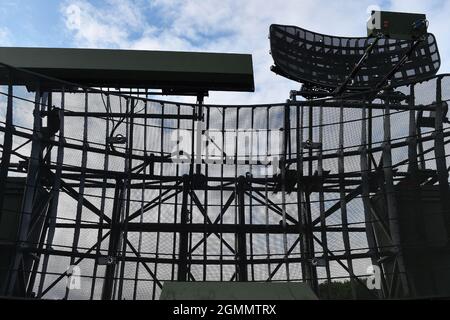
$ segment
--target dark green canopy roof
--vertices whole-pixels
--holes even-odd
[[[86,86],[96,86],[126,88],[138,88],[201,91],[254,91],[252,56],[247,54],[204,53],[192,52],[122,50],[100,49],[67,49],[45,48],[10,48],[2,47],[0,51],[0,63],[31,71]],[[14,84],[20,85],[35,82],[36,77],[20,72],[14,72],[11,78]],[[5,68],[0,71],[0,84],[8,84],[8,74]]]

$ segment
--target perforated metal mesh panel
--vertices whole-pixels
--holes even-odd
[[[271,25],[270,32],[271,53],[275,63],[274,71],[288,78],[299,82],[312,84],[328,88],[335,88],[342,84],[353,68],[363,55],[368,46],[373,42],[374,38],[350,38],[325,35],[312,32],[295,26]],[[387,39],[381,39],[376,45],[372,53],[354,80],[353,84],[348,87],[355,89],[369,89],[374,87],[384,76],[388,74],[411,46],[411,41]],[[434,35],[428,34],[425,39],[413,52],[410,60],[393,76],[392,85],[399,86],[418,81],[436,74],[440,66],[440,58],[436,41]]]

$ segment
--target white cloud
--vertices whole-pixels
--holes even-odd
[[[8,29],[3,27],[0,27],[0,46],[8,46],[11,44],[10,33]]]
[[[65,3],[62,9],[66,27],[74,36],[75,44],[79,46],[92,47],[124,47],[128,46],[130,34],[141,30],[141,27],[145,27],[145,20],[137,7],[131,5],[130,1],[108,0],[106,8],[101,10],[92,5],[89,1],[83,0],[78,0]]]

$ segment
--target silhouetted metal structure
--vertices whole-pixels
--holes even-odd
[[[374,89],[395,67],[405,54],[410,50],[409,58],[393,76],[390,83],[394,86],[405,85],[416,82],[436,74],[440,66],[440,58],[435,37],[431,34],[426,35],[424,40],[415,47],[413,41],[391,39],[363,38],[350,38],[325,35],[316,33],[300,28],[292,26],[272,25],[270,29],[271,51],[275,64],[273,71],[287,78],[306,84],[322,88],[337,88],[342,84],[369,47],[374,44],[371,53],[349,86],[352,90],[367,90]]]
[[[436,75],[440,62],[434,37],[430,34],[416,44],[380,39],[363,65],[352,75],[352,69],[371,39],[347,39],[320,35],[298,28],[273,25],[271,29],[272,53],[278,73],[304,84],[300,91],[292,91],[289,100],[280,104],[219,106],[203,104],[204,86],[190,86],[188,94],[199,95],[197,104],[168,102],[149,98],[160,85],[114,88],[101,85],[101,72],[97,82],[73,83],[74,78],[59,79],[14,65],[2,64],[2,160],[0,169],[1,247],[8,255],[8,263],[1,263],[0,284],[3,295],[20,297],[84,299],[157,299],[165,281],[205,281],[306,282],[322,298],[330,297],[329,282],[350,279],[353,297],[424,297],[449,295],[448,262],[449,203],[447,150],[450,136],[446,116],[450,90],[450,76]],[[235,72],[248,90],[254,89],[250,59],[242,55],[242,67]],[[372,265],[379,268],[380,290],[368,290],[366,283]],[[411,59],[398,66],[394,59],[402,60],[403,52]],[[24,84],[33,91],[34,99],[22,88]],[[171,92],[179,92],[177,87],[164,87]],[[11,202],[11,194],[23,201]],[[90,73],[88,68],[77,72],[85,75]],[[7,234],[3,230],[18,230]]]

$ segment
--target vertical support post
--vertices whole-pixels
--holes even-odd
[[[370,161],[368,157],[367,144],[367,136],[368,134],[367,129],[367,125],[368,119],[369,121],[369,125],[372,120],[371,118],[372,112],[369,112],[369,119],[367,117],[367,108],[365,103],[362,108],[362,112],[361,119],[362,117],[361,136],[361,145],[359,150],[360,154],[360,163],[362,186],[362,193],[361,193],[364,211],[364,215],[366,223],[366,236],[367,236],[369,252],[375,257],[378,257],[378,249],[377,245],[374,231],[373,226],[377,218],[373,216],[371,211],[370,194],[370,181],[369,177],[370,169]],[[384,297],[382,291],[380,294],[380,298]],[[371,130],[369,130],[369,135],[371,136]],[[369,140],[369,146],[370,142],[371,138]]]
[[[258,150],[257,144],[258,142],[258,137],[255,137],[254,127],[255,119],[255,109],[253,106],[251,109],[251,129],[250,148],[250,152],[249,159],[250,157],[249,167],[251,176],[253,179],[253,165],[255,157],[255,145]],[[253,215],[254,215],[253,204],[252,190],[253,188],[251,184],[253,182],[249,182],[250,186],[250,190],[249,207],[250,212],[249,215],[249,224],[252,225],[254,224]],[[252,260],[254,258],[254,238],[251,232],[249,236],[250,250],[249,254]],[[250,281],[255,281],[255,265],[252,263],[250,266],[250,274],[251,278]],[[260,155],[256,149],[256,151],[256,156]]]
[[[310,193],[305,193],[305,200],[306,210],[304,210],[305,214],[304,226],[307,248],[305,253],[305,257],[307,261],[307,267],[309,270],[309,276],[310,274],[309,282],[312,289],[315,293],[318,293],[318,283],[316,266],[312,264],[315,257],[314,237],[312,225],[311,212],[311,204]]]
[[[107,184],[108,180],[105,174],[102,180],[100,209],[101,215],[99,218],[99,227],[97,231],[97,243],[101,244],[103,233],[103,227],[105,210],[106,196]],[[99,261],[98,261],[101,256],[101,245],[97,245],[95,250],[96,258],[94,263],[93,274],[91,289],[90,299],[93,300],[96,286],[98,269]],[[109,162],[109,146],[105,149],[103,167],[104,172],[108,172]],[[110,134],[110,119],[107,117],[105,127],[105,137],[108,137]],[[106,101],[107,111],[111,110],[110,97],[108,93],[106,97]],[[138,270],[139,265],[138,263],[137,268]]]
[[[165,157],[164,156],[164,134],[165,130],[164,126],[164,122],[165,104],[161,102],[160,107],[161,105],[160,135],[159,139],[160,139],[159,143],[160,153],[161,158]],[[155,245],[156,251],[155,250],[156,257],[159,257],[160,243],[160,232],[156,232],[156,241]],[[157,223],[161,223],[161,202],[159,202],[157,209]],[[156,289],[157,291],[156,281],[153,281],[152,288],[152,300],[155,300],[156,296]],[[159,165],[159,175],[162,176],[164,175],[164,165],[162,161]],[[162,181],[159,181],[159,198],[162,194]],[[154,268],[155,275],[158,274],[158,263],[155,261]],[[194,130],[193,133],[194,136]]]
[[[221,129],[222,135],[221,139],[222,155],[222,159],[220,167],[220,176],[222,181],[224,177],[224,165],[227,161],[227,155],[225,135],[226,109],[227,108],[223,108],[222,114]],[[220,264],[219,268],[220,272],[220,281],[222,282],[224,278],[224,274],[223,273],[224,269],[222,261],[223,261],[223,232],[220,232],[220,236],[219,241],[220,239],[219,256]],[[222,182],[220,185],[220,207],[222,211],[224,204],[223,200],[224,194],[224,187]],[[223,222],[223,215],[220,215],[220,225],[222,228]]]
[[[416,225],[423,226],[425,222],[424,220],[421,196],[421,186],[418,178],[419,170],[417,149],[418,145],[417,140],[417,135],[418,131],[416,119],[415,102],[415,90],[414,85],[410,85],[410,89],[409,104],[410,108],[409,115],[409,126],[408,149],[408,174],[407,178],[409,183],[405,185],[407,189],[402,191],[402,196],[406,198],[408,202],[413,204],[411,214],[414,222],[416,220]],[[416,292],[415,282],[413,278],[409,283],[411,294],[411,296],[415,296]],[[426,241],[424,233],[420,227],[416,229],[417,235],[422,241]]]
[[[131,201],[131,194],[132,176],[131,176],[133,165],[133,157],[134,131],[134,120],[135,100],[132,98],[131,100],[127,99],[127,114],[130,115],[126,124],[127,140],[126,148],[127,156],[125,160],[124,168],[125,173],[127,173],[127,177],[124,184],[124,188],[126,189],[125,211],[120,220],[121,224],[122,250],[120,257],[121,261],[118,291],[118,299],[122,301],[123,286],[126,264],[126,258],[128,234],[128,219],[130,211]]]
[[[61,177],[64,154],[64,114],[65,98],[64,87],[61,93],[61,107],[59,113],[60,125],[58,147],[56,161],[56,166],[57,166],[54,178],[52,191],[52,199],[49,206],[48,215],[48,226],[47,237],[45,246],[47,250],[50,250],[54,239],[56,218],[59,199],[59,193],[61,185]],[[43,257],[41,273],[38,287],[37,298],[42,298],[42,292],[46,277],[47,267],[48,269],[49,254],[46,252]]]
[[[240,110],[239,106],[236,110],[235,135],[234,136],[234,178],[236,179],[235,184],[236,194],[234,212],[234,224],[239,227],[239,200],[240,202],[239,190],[238,167],[238,159],[239,137],[239,128]],[[233,276],[231,281],[235,280],[240,281],[239,276],[240,267],[239,266],[240,261],[239,260],[239,249],[235,250],[236,270]],[[239,248],[239,232],[235,232],[234,242],[235,248]]]
[[[396,202],[396,191],[394,186],[393,177],[392,164],[391,139],[390,99],[386,99],[385,104],[385,108],[383,121],[384,125],[383,161],[383,165],[385,192],[389,221],[389,227],[391,234],[391,238],[393,242],[393,249],[395,249],[398,272],[398,276],[400,287],[404,296],[408,296],[409,294],[406,271],[403,259],[400,234],[399,217]]]
[[[12,148],[13,136],[13,87],[11,83],[8,85],[8,89],[7,106],[5,124],[5,129],[3,145],[2,156],[0,170],[0,222],[1,224],[3,213],[3,208],[4,198],[10,162]]]
[[[202,158],[202,128],[203,128],[201,124],[203,121],[204,116],[203,111],[203,95],[199,95],[197,98],[198,102],[198,108],[197,113],[198,111],[197,118],[198,116],[197,126],[198,124],[196,135],[196,153],[195,158],[197,163],[196,164],[196,174],[201,174]]]
[[[144,129],[143,128],[144,138],[144,155],[147,156],[147,137],[148,127],[147,123],[148,107],[148,89],[145,89],[145,96],[146,100],[144,102],[144,113],[145,117],[143,121]],[[145,189],[146,181],[145,177],[142,181],[141,195],[140,202],[140,209],[141,211],[139,224],[143,224],[143,210],[145,198]],[[136,300],[137,295],[137,291],[139,280],[140,265],[141,264],[137,263],[135,271],[135,275],[133,293],[133,300]],[[140,255],[142,248],[142,236],[143,232],[141,230],[138,234],[138,244],[137,251]],[[175,197],[174,212],[174,224],[177,223],[177,218],[178,196]],[[176,232],[174,232],[173,243],[173,257],[175,260],[176,236]],[[174,281],[174,274],[175,264],[172,264],[171,280]],[[145,176],[147,173],[147,166],[145,166],[143,172]],[[181,107],[177,106],[178,115]],[[177,164],[176,175],[178,177],[178,166]],[[179,118],[177,121],[177,126],[179,129]],[[153,162],[152,160],[151,166],[153,166]]]
[[[114,198],[113,210],[111,220],[111,230],[108,248],[108,254],[104,280],[101,299],[104,300],[111,300],[113,296],[113,290],[115,281],[114,277],[116,272],[117,261],[118,251],[120,243],[120,238],[121,230],[120,221],[123,204],[124,193],[123,182],[120,180],[116,180],[116,184]]]
[[[208,272],[207,268],[208,248],[208,236],[206,230],[203,233],[204,242],[203,243],[203,281],[207,281],[207,276]],[[208,188],[209,184],[206,182],[204,193],[204,205],[205,211],[203,224],[204,223],[205,226],[208,222],[209,217],[208,216]],[[210,109],[208,109],[206,113],[206,130],[209,131],[210,119]],[[209,167],[209,163],[208,160],[205,164],[205,175],[206,181],[208,181]],[[209,140],[207,140],[206,145],[206,160],[209,156]]]
[[[0,223],[2,223],[2,219],[5,214],[3,211],[3,207],[6,188],[8,177],[8,173],[12,148],[13,136],[13,87],[11,83],[8,86],[7,109],[6,111],[5,128],[4,138],[0,171]],[[7,284],[8,280],[6,276],[0,292],[6,293],[7,289]]]
[[[286,161],[288,148],[288,144],[290,139],[290,106],[286,105],[284,108],[284,125],[283,144],[282,157],[280,162],[281,176],[281,185],[282,207],[282,226],[284,230],[283,235],[283,241],[284,253],[286,269],[286,278],[288,282],[290,280],[289,263],[289,254],[288,249],[286,229],[287,225],[286,220],[286,168],[287,170]]]
[[[267,170],[266,173],[264,188],[264,192],[265,206],[264,205],[265,213],[265,222],[268,226],[270,222],[269,215],[269,207],[268,200],[269,196],[268,185],[269,174]],[[266,143],[263,150],[265,149],[266,155],[270,154],[270,141],[269,137],[270,137],[269,133],[270,129],[270,106],[266,108],[265,121],[266,119],[266,132],[265,141]],[[272,274],[271,266],[270,261],[271,255],[270,234],[268,231],[265,236],[265,240],[267,256],[267,271],[269,275]],[[273,169],[275,170],[273,160],[272,162]],[[303,252],[303,250],[300,251]],[[267,156],[266,159],[267,161]]]
[[[316,268],[313,264],[312,261],[314,258],[315,253],[313,232],[312,228],[311,205],[310,197],[312,192],[308,191],[309,192],[305,192],[305,204],[306,210],[303,210],[304,216],[304,226],[307,249],[306,251],[307,267],[309,270],[309,279],[311,287],[317,294],[318,291],[318,285],[317,272]],[[311,105],[308,112],[309,119],[308,124],[308,139],[312,144],[314,141],[314,133],[313,129],[314,121],[314,107]],[[311,178],[313,175],[313,149],[309,147],[308,154],[309,159],[308,164],[308,174]]]
[[[442,214],[446,223],[447,234],[450,232],[450,223],[449,182],[448,183],[449,175],[446,160],[444,139],[443,120],[444,115],[443,111],[442,92],[442,75],[437,80],[437,84],[435,118],[435,142],[434,146],[437,172],[438,177]]]
[[[373,111],[371,107],[369,107],[366,111],[368,114],[368,118],[366,124],[366,126],[368,130],[365,134],[366,134],[367,143],[366,148],[372,149],[373,143],[373,118]],[[372,170],[372,160],[371,162],[369,158],[368,161],[368,172],[371,172]]]
[[[315,142],[313,140],[313,128],[314,118],[313,113],[314,111],[313,106],[309,106],[309,110],[308,114],[309,116],[308,129],[308,139],[311,143]],[[311,176],[313,175],[313,162],[314,161],[310,160],[308,162],[308,175]],[[308,156],[311,160],[313,155],[313,150],[311,147],[308,151]]]
[[[410,85],[410,91],[409,104],[410,108],[409,115],[409,126],[408,149],[408,172],[411,178],[415,178],[418,170],[417,147],[417,134],[416,111],[414,110],[415,102],[415,92],[414,85]]]
[[[85,187],[85,180],[88,154],[87,150],[88,140],[88,120],[87,115],[88,111],[88,91],[86,90],[84,94],[85,95],[84,104],[84,108],[85,114],[83,120],[83,143],[81,165],[81,169],[79,191],[80,196],[77,203],[74,234],[72,245],[72,252],[73,254],[70,259],[70,266],[74,264],[75,259],[75,255],[77,251],[79,242],[81,228],[80,228],[82,216],[83,208],[83,199]],[[65,297],[67,299],[69,292],[69,287],[67,287]]]
[[[36,213],[33,214],[33,219],[36,219],[35,226],[38,220],[42,220],[42,228],[36,236],[34,242],[37,242],[36,246],[38,250],[42,250],[45,244],[45,239],[53,236],[51,233],[47,236],[47,232],[54,232],[54,227],[55,219],[52,219],[52,214],[56,214],[56,209],[55,207],[55,212],[52,212],[54,207],[54,202],[56,202],[56,207],[58,202],[60,185],[60,181],[55,181],[60,179],[57,173],[54,176],[53,186],[48,195],[49,205],[44,210],[45,214],[41,216],[36,217]],[[27,286],[26,297],[34,297],[35,293],[33,292],[40,262],[40,256],[39,258],[30,260],[30,266],[29,264],[30,274]],[[52,145],[47,143],[46,150],[45,156],[42,160],[42,166],[51,165],[51,159]],[[53,93],[49,91],[46,105],[42,104],[41,107],[41,111],[45,111],[49,112],[52,110],[53,102]],[[47,138],[52,141],[56,140],[52,133]],[[51,120],[47,119],[47,128],[52,125]],[[46,277],[41,270],[40,277]],[[57,124],[61,132],[61,123]],[[61,111],[58,116],[61,121]],[[48,174],[44,172],[41,174],[45,175]],[[51,174],[48,179],[51,181]],[[37,235],[39,235],[39,240],[37,240]],[[47,270],[47,264],[44,269]],[[57,188],[54,184],[58,184]]]
[[[33,129],[32,146],[24,195],[17,239],[16,252],[15,258],[11,265],[8,276],[6,295],[11,296],[18,294],[25,297],[26,284],[22,282],[26,277],[20,277],[20,282],[17,282],[20,275],[24,273],[24,254],[23,250],[28,246],[27,240],[30,224],[32,219],[35,196],[39,187],[40,162],[42,158],[42,144],[41,140],[42,136],[41,130],[42,124],[42,119],[40,113],[40,109],[41,105],[45,104],[47,99],[47,93],[42,94],[38,85],[35,95],[35,104],[33,113],[34,117]],[[15,290],[19,288],[20,293]]]
[[[63,88],[61,95],[61,107],[59,112],[60,124],[58,147],[57,153],[55,178],[53,184],[52,195],[52,199],[49,208],[49,213],[48,228],[46,244],[46,249],[49,250],[53,242],[55,231],[55,226],[57,214],[58,205],[59,201],[59,192],[61,185],[61,179],[62,167],[64,156],[64,144],[65,140],[64,135],[64,120],[65,98],[65,93]],[[43,258],[42,267],[42,272],[40,278],[37,296],[38,298],[42,298],[42,292],[45,281],[49,258],[49,254],[45,253]]]
[[[329,259],[328,248],[328,243],[326,227],[325,206],[325,197],[322,182],[319,187],[319,205],[320,217],[321,237],[323,256],[325,264],[325,270],[328,284],[331,284],[331,275]],[[323,178],[323,148],[321,147],[318,151],[318,176]],[[323,143],[323,108],[320,108],[319,123],[319,143],[322,147]],[[331,291],[331,285],[328,285],[327,288],[326,297],[330,299]]]
[[[187,268],[188,243],[189,237],[187,229],[188,217],[189,214],[188,209],[188,197],[190,186],[190,180],[188,175],[183,175],[183,192],[182,196],[181,219],[181,227],[179,243],[179,253],[178,272],[177,281],[187,281],[188,266]]]
[[[352,259],[350,258],[351,252],[350,240],[348,227],[347,204],[345,198],[345,175],[344,152],[344,110],[342,105],[340,106],[339,127],[339,139],[338,162],[339,184],[340,206],[341,214],[342,232],[345,254],[347,256],[346,260],[350,279],[351,291],[353,299],[357,298],[355,285],[353,278],[350,276],[354,274]]]
[[[238,209],[238,221],[239,229],[237,235],[237,256],[238,260],[237,269],[237,280],[241,282],[248,282],[247,265],[247,252],[246,243],[245,222],[245,201],[244,197],[245,183],[245,177],[241,175],[238,179],[237,189]]]
[[[306,218],[303,179],[303,140],[304,106],[297,106],[297,128],[296,132],[297,154],[297,202],[298,216],[300,228],[300,247],[301,255],[304,259],[301,260],[302,274],[302,280],[307,283],[311,283],[312,275],[308,260],[309,251],[308,250],[307,234],[306,225],[307,225]],[[295,95],[293,99],[295,102]]]

